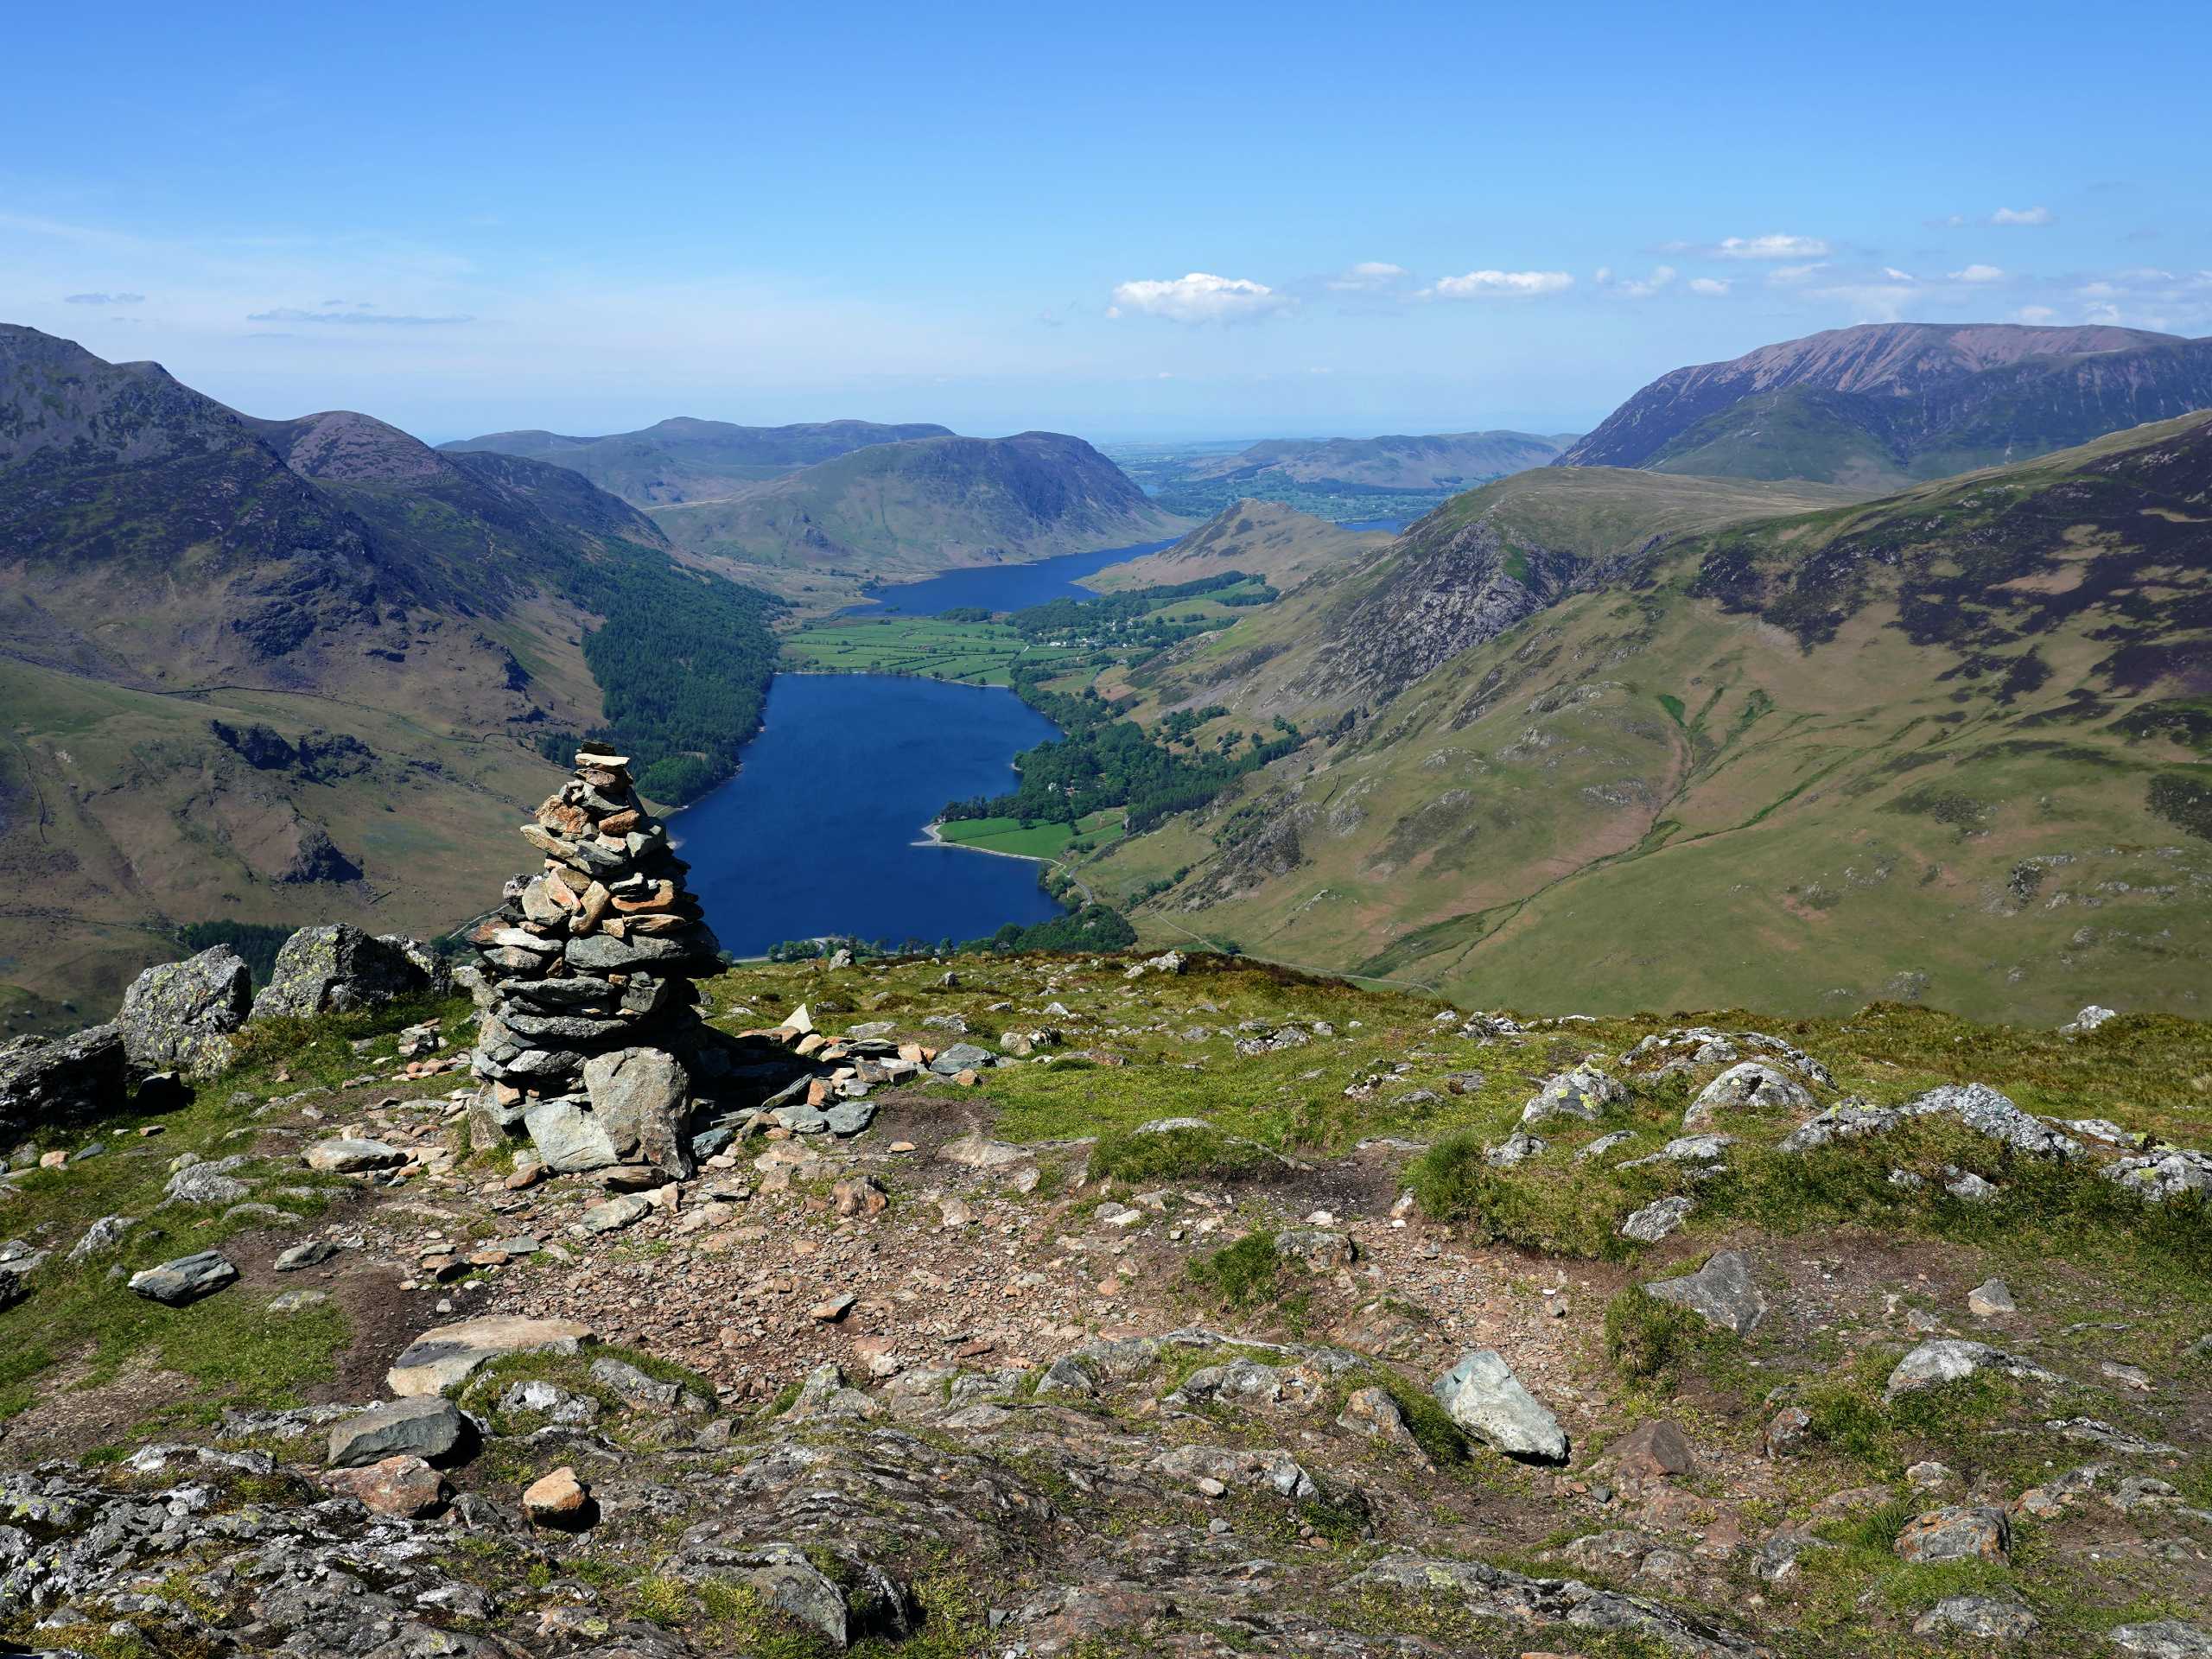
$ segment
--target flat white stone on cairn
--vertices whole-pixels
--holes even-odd
[[[685,1178],[693,1172],[689,1127],[697,1070],[720,1071],[712,1033],[697,1015],[695,979],[720,971],[719,947],[683,882],[687,868],[636,796],[626,756],[580,752],[572,778],[543,804],[520,833],[544,858],[540,872],[508,881],[504,906],[472,934],[482,963],[472,987],[481,1016],[473,1067],[480,1085],[470,1109],[471,1145],[483,1151],[525,1133],[551,1170]]]

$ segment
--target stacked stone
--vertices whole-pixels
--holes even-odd
[[[684,884],[685,865],[636,797],[626,757],[588,751],[578,754],[574,774],[520,832],[544,856],[542,871],[509,881],[505,904],[473,933],[482,963],[473,988],[481,1015],[473,1068],[480,1084],[471,1111],[472,1144],[483,1150],[525,1133],[552,1171],[628,1171],[643,1179],[689,1176],[693,1167],[688,1133],[695,1070],[711,1037],[697,1014],[695,978],[719,971],[718,945]]]

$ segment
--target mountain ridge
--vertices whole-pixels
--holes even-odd
[[[870,444],[952,435],[948,428],[928,423],[887,424],[851,419],[760,427],[677,416],[634,432],[590,436],[569,436],[540,429],[522,429],[455,441],[439,446],[442,453],[503,453],[565,467],[639,508],[722,496]]]
[[[1863,324],[1761,347],[1736,359],[1671,370],[1638,391],[1552,464],[1601,465],[1688,473],[1893,486],[2069,448],[2110,432],[2212,406],[2212,341],[2114,327],[2045,327],[2028,324]]]

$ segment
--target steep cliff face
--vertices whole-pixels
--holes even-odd
[[[1624,467],[1711,474],[1894,484],[2048,453],[2124,429],[2212,406],[2212,342],[2117,327],[2044,328],[2013,325],[1865,325],[1764,347],[1732,361],[1676,369],[1647,386],[1559,459],[1558,465]]]
[[[1460,652],[1495,638],[1574,590],[1596,567],[1573,550],[1546,546],[1486,515],[1457,524],[1427,518],[1407,533],[1387,580],[1332,620],[1298,689],[1319,696],[1385,702]]]

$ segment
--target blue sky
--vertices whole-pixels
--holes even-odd
[[[1517,6],[664,7],[208,8],[121,4],[15,14],[0,123],[0,317],[71,336],[107,358],[156,358],[187,381],[258,415],[361,407],[435,440],[510,426],[620,430],[678,413],[764,423],[836,416],[938,420],[975,433],[1046,426],[1103,439],[1586,427],[1657,372],[1870,319],[2103,321],[2212,334],[2212,32],[2201,5]]]

